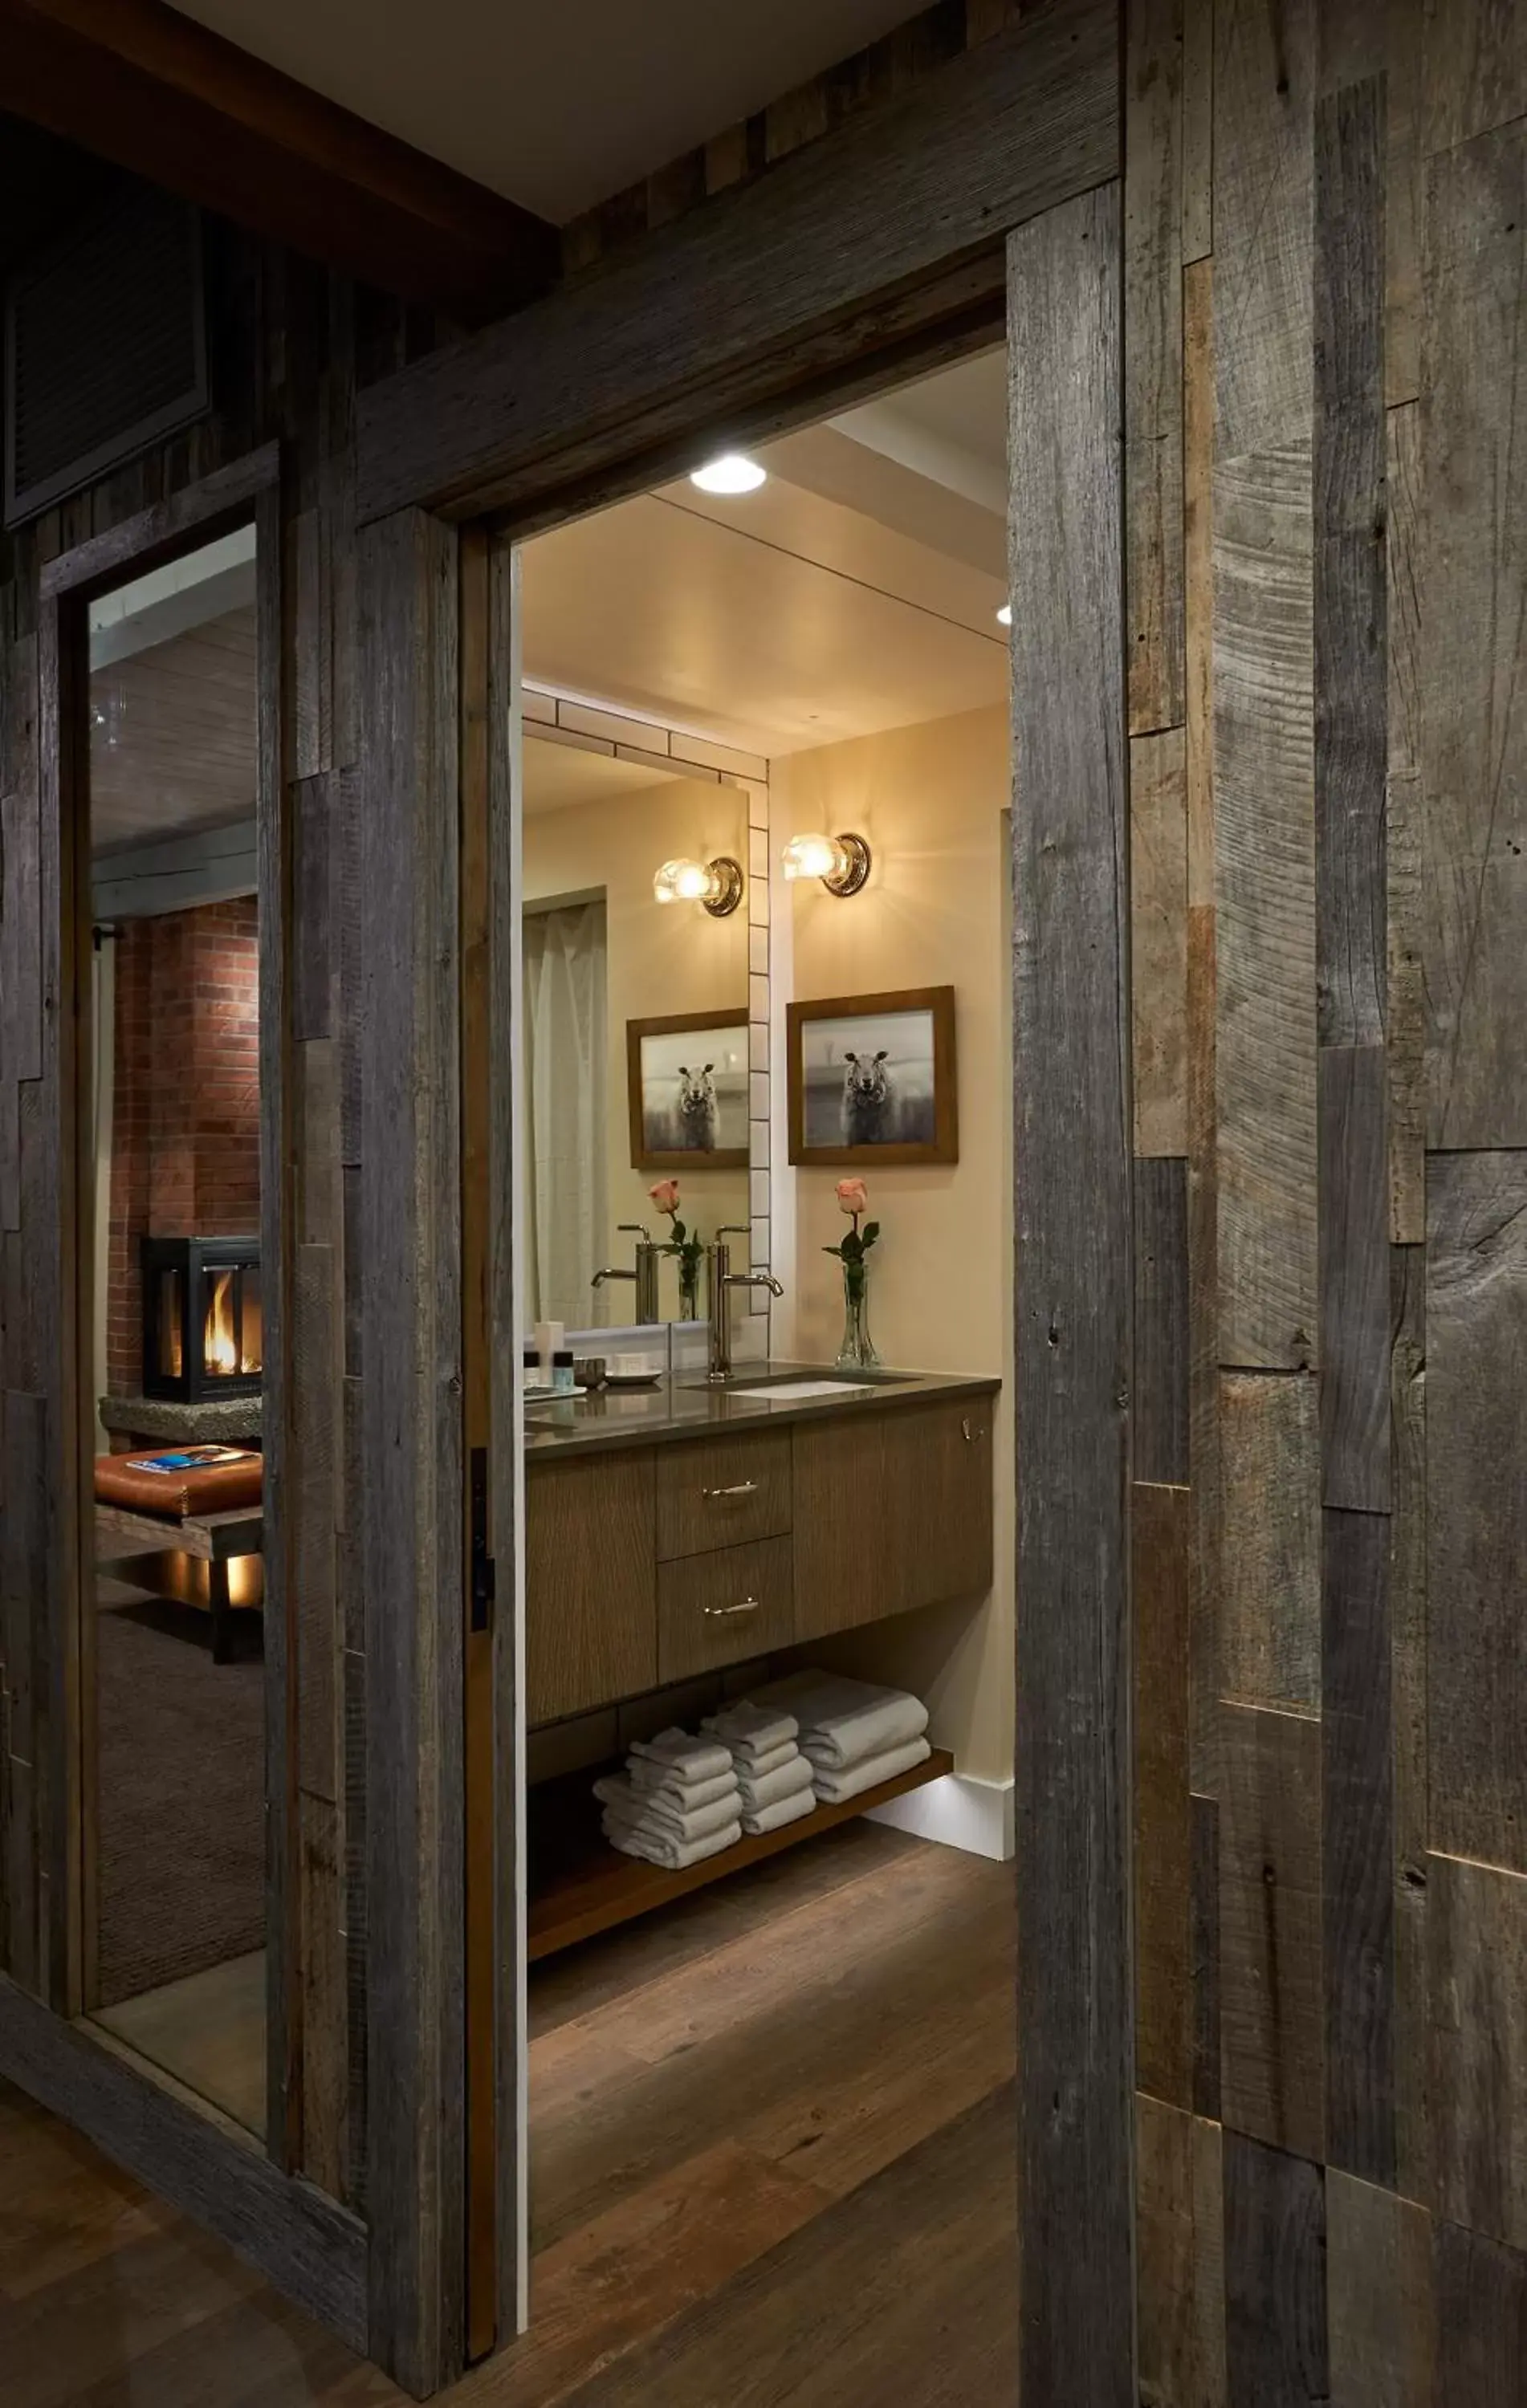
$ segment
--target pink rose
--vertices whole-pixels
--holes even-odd
[[[669,1178],[656,1182],[648,1189],[650,1198],[659,1211],[670,1214],[674,1212],[679,1202],[680,1188],[678,1179]]]
[[[856,1215],[867,1211],[867,1191],[865,1182],[860,1178],[843,1180],[837,1183],[836,1196],[840,1210],[847,1215]]]

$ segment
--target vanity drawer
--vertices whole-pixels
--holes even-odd
[[[526,1719],[533,1726],[581,1713],[656,1685],[657,1670],[653,1455],[647,1451],[535,1465],[526,1477]]]
[[[791,1527],[792,1470],[788,1430],[687,1445],[672,1445],[657,1450],[656,1512],[657,1555],[661,1562],[788,1533]]]
[[[670,1561],[660,1568],[658,1577],[658,1681],[664,1684],[791,1644],[794,1634],[791,1539],[785,1536]]]

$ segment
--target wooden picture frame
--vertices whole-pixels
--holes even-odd
[[[955,988],[942,986],[787,1003],[789,1160],[792,1165],[856,1168],[952,1164],[958,1160],[958,1094]],[[898,1033],[880,1025],[888,1022],[927,1022],[926,1049],[919,1030],[907,1028],[912,1049],[896,1063]],[[843,1024],[869,1023],[861,1045],[848,1047]],[[835,1082],[831,1075],[845,1062],[852,1068]],[[812,1079],[814,1053],[819,1075]]]
[[[721,1010],[633,1019],[627,1022],[627,1084],[632,1168],[671,1172],[744,1169],[748,1168],[749,1030],[746,1004],[732,1011]],[[676,1050],[663,1040],[701,1034],[730,1042],[736,1063],[728,1065],[727,1092],[715,1096],[712,1058],[683,1069],[687,1087],[673,1097],[666,1114],[655,1116],[650,1087],[656,1059],[660,1077],[668,1070],[666,1056]],[[741,1142],[721,1144],[670,1142],[680,1123],[698,1130],[717,1109],[729,1125],[737,1120],[740,1100]],[[729,1085],[733,1078],[740,1083],[740,1096]]]

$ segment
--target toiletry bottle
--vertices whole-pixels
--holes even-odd
[[[563,1348],[555,1351],[553,1359],[553,1384],[558,1395],[570,1395],[575,1392],[574,1357],[572,1350]]]
[[[522,1389],[530,1390],[541,1385],[541,1376],[540,1359],[534,1341],[526,1341],[522,1351]]]

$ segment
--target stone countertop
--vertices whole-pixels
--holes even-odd
[[[842,1396],[809,1399],[755,1398],[738,1392],[771,1379],[824,1379],[839,1377],[828,1367],[770,1364],[734,1371],[726,1386],[710,1386],[702,1370],[685,1371],[644,1388],[599,1391],[526,1407],[526,1463],[572,1453],[602,1452],[761,1430],[831,1415],[995,1395],[1002,1384],[997,1377],[880,1371],[853,1375],[864,1384],[859,1390],[845,1385]]]

